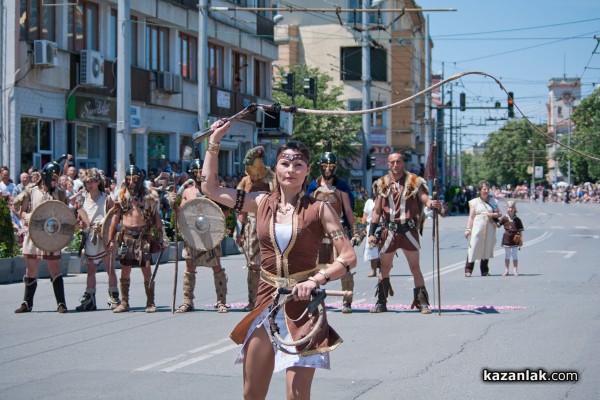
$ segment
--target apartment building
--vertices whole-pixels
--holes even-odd
[[[306,64],[332,76],[334,85],[344,85],[344,97],[349,111],[362,108],[362,13],[358,12],[313,12],[301,10],[319,8],[333,10],[333,3],[321,0],[305,0],[301,1],[285,1],[280,6],[299,7],[298,11],[286,12],[284,7],[279,13],[283,18],[275,27],[275,39],[279,47],[279,65],[286,66],[298,64]],[[410,96],[427,87],[426,76],[426,53],[434,46],[426,37],[425,19],[422,12],[378,12],[380,8],[389,9],[418,8],[414,0],[390,0],[374,2],[376,6],[369,14],[371,93],[372,108],[391,104]],[[411,151],[414,157],[408,168],[418,172],[425,161],[425,97],[420,97],[414,102],[382,112],[371,114],[371,148],[376,158],[376,166],[372,176],[383,175],[387,170],[387,155],[393,151]],[[344,0],[334,3],[342,9],[362,8],[362,0]],[[357,163],[351,172],[355,182],[361,182],[363,165]]]
[[[130,58],[131,81],[127,83],[126,95],[130,97],[131,127],[131,149],[139,166],[148,170],[165,168],[168,161],[184,168],[194,157],[192,135],[218,118],[235,114],[251,103],[271,104],[272,62],[279,57],[273,35],[272,12],[235,12],[206,10],[205,26],[208,41],[199,44],[199,12],[197,0],[129,0],[130,18],[126,21],[118,21],[119,0],[5,0],[2,12],[2,112],[0,164],[9,166],[15,175],[31,166],[40,167],[64,153],[74,154],[76,167],[98,167],[112,173],[116,165],[117,66],[118,60],[117,38],[119,24],[129,24],[131,49]],[[277,126],[264,126],[262,115],[255,114],[235,122],[221,145],[220,168],[228,174],[244,173],[242,162],[246,150],[265,138],[287,135]],[[210,1],[212,6],[236,6],[241,1]],[[198,53],[206,51],[207,66],[198,66]],[[204,87],[209,99],[199,102],[198,86]],[[257,0],[255,5],[270,6],[271,0]],[[200,114],[208,117],[199,121]],[[207,105],[203,111],[199,103]]]

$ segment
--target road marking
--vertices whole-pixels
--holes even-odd
[[[552,250],[548,250],[549,253],[557,253],[564,254],[564,257],[565,259],[570,258],[578,251],[570,251]]]
[[[165,364],[178,360],[182,359],[188,356],[220,345],[224,342],[230,341],[229,337],[215,342],[196,348],[190,350],[185,353],[178,354],[178,355],[166,358],[161,360],[133,370],[135,372],[139,372],[146,371]]]
[[[214,350],[210,353],[199,356],[182,362],[167,368],[161,369],[160,372],[170,372],[193,364],[204,360],[210,358],[214,356],[228,351],[235,348],[240,346],[236,344],[230,344],[230,345]]]
[[[446,266],[440,269],[440,275],[443,275],[465,267],[465,261],[461,261],[456,263]],[[522,247],[526,247],[534,245],[547,239],[552,236],[552,232],[545,231],[543,234],[533,239],[526,242]],[[424,280],[426,281],[432,279],[434,275],[434,272],[428,272],[423,274]],[[504,253],[504,249],[500,248],[494,252],[494,257]],[[409,282],[415,280],[412,277],[407,279]]]
[[[569,236],[576,237],[583,237],[587,238],[600,239],[600,235],[593,235],[577,234],[573,234]]]

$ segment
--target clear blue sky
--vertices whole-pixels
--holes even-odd
[[[594,35],[600,39],[600,0],[416,0],[422,8],[455,8],[459,11],[425,13],[429,18],[430,32],[434,45],[432,60],[432,69],[434,73],[442,72],[442,61],[445,78],[463,71],[482,71],[497,77],[509,91],[514,92],[516,105],[535,123],[546,122],[546,104],[548,100],[548,80],[553,77],[580,77],[582,82],[582,96],[590,95],[594,88],[594,84],[600,84],[600,47]],[[468,105],[491,106],[497,99],[506,107],[506,96],[491,79],[472,75],[464,78],[454,88],[454,103],[458,106],[458,93],[465,91]],[[463,145],[485,139],[486,134],[500,128],[506,122],[486,122],[487,117],[496,118],[506,116],[506,110],[469,110],[455,113],[463,126]]]

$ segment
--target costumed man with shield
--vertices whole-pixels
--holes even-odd
[[[375,184],[377,188],[377,196],[372,216],[368,242],[369,246],[375,246],[377,242],[375,231],[382,217],[382,229],[379,246],[381,269],[376,292],[377,300],[375,307],[371,312],[378,313],[387,311],[387,295],[393,295],[389,275],[393,265],[393,258],[399,248],[403,251],[414,279],[414,297],[411,309],[416,307],[422,314],[429,314],[429,299],[419,262],[420,253],[419,232],[424,221],[423,207],[442,209],[442,203],[438,200],[430,200],[425,180],[403,169],[409,154],[391,153],[388,157],[388,163],[389,173],[378,179]]]
[[[307,193],[316,199],[328,202],[337,213],[348,237],[350,238],[353,246],[360,244],[361,240],[353,211],[353,206],[354,200],[350,189],[347,183],[336,175],[337,163],[337,156],[331,152],[331,141],[329,141],[327,150],[320,159],[321,176],[319,177],[308,186]],[[322,269],[327,268],[327,264],[333,263],[338,256],[330,236],[326,235],[323,239],[322,244],[319,250],[318,265]],[[354,288],[354,281],[353,274],[349,272],[341,278],[342,290],[352,293]],[[352,313],[351,307],[353,295],[349,294],[343,297],[342,313]]]
[[[193,179],[188,180],[187,187],[183,192],[177,222],[185,244],[183,252],[183,256],[186,262],[186,268],[183,281],[183,302],[175,312],[180,313],[194,311],[194,293],[196,282],[196,266],[212,267],[217,300],[214,307],[220,313],[227,313],[229,309],[226,305],[227,285],[227,276],[220,262],[222,252],[220,243],[225,234],[225,219],[229,209],[219,205],[208,199],[201,191],[201,183],[202,161],[197,158],[189,165],[188,172]]]
[[[67,199],[65,191],[57,185],[61,169],[60,163],[67,157],[63,155],[58,160],[47,163],[41,171],[41,180],[34,186],[29,187],[20,194],[14,201],[16,208],[20,208],[20,216],[28,226],[28,231],[23,244],[23,256],[26,261],[26,272],[24,278],[25,292],[23,301],[15,313],[23,313],[32,311],[33,301],[37,286],[37,277],[40,260],[46,260],[52,283],[54,293],[57,303],[57,312],[66,314],[67,310],[65,297],[63,277],[60,270],[61,250],[71,240],[75,230],[75,215],[67,205]]]
[[[82,236],[84,255],[83,259],[87,267],[87,284],[85,292],[81,298],[81,304],[76,307],[76,311],[93,311],[97,310],[96,295],[96,273],[98,265],[103,261],[108,277],[108,304],[112,310],[116,309],[120,303],[117,276],[113,261],[113,254],[107,254],[103,236],[103,227],[105,220],[108,225],[113,214],[107,216],[114,205],[110,197],[105,192],[103,177],[95,167],[83,171],[82,181],[85,189],[80,203],[78,203],[78,226],[83,232]]]
[[[122,224],[116,239],[117,254],[116,259],[122,266],[121,271],[120,286],[122,299],[120,304],[112,310],[115,314],[130,311],[129,300],[130,276],[132,267],[139,267],[143,275],[146,298],[146,313],[156,313],[155,298],[155,283],[151,278],[151,269],[152,253],[159,252],[163,243],[164,235],[162,223],[159,213],[159,199],[156,191],[146,187],[143,183],[145,177],[142,171],[134,164],[134,157],[130,153],[130,164],[125,173],[125,186],[120,189],[113,210],[113,214],[110,224],[106,247],[107,252],[112,256],[115,246],[115,237],[118,225]],[[157,231],[153,237],[152,230]]]
[[[248,273],[247,279],[248,289],[248,305],[242,310],[247,311],[252,311],[254,307],[260,279],[260,262],[261,264],[259,243],[257,234],[256,217],[256,213],[240,211],[237,217],[238,223],[241,224],[236,240],[237,245],[241,247],[246,257]],[[271,193],[273,190],[274,179],[272,171],[264,164],[265,151],[262,145],[248,150],[244,159],[246,174],[238,184],[237,189],[243,190],[247,193],[254,192],[266,192]]]

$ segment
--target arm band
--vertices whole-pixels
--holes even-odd
[[[377,224],[371,223],[369,229],[369,236],[374,236],[377,228],[378,226]]]
[[[341,257],[335,258],[337,259],[335,260],[339,262],[346,268],[346,272],[347,274],[350,270],[350,266],[348,262],[342,258]]]
[[[322,270],[316,273],[319,274],[320,274],[324,276],[325,278],[325,284],[329,282],[330,280],[330,276],[327,274]]]
[[[234,210],[241,212],[243,208],[246,193],[244,190],[238,189],[237,190],[236,202],[234,206]]]

